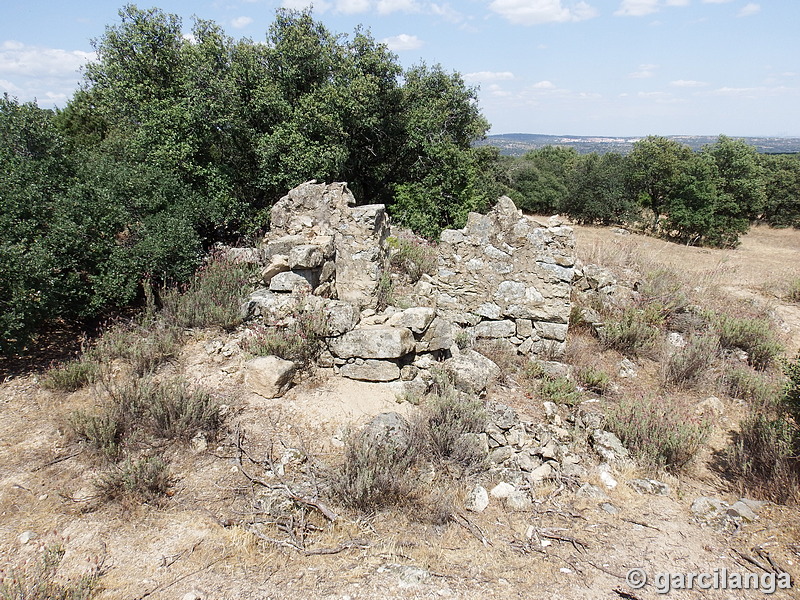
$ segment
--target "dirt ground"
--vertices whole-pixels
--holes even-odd
[[[612,472],[620,484],[603,500],[578,497],[570,490],[547,486],[537,490],[533,510],[514,512],[494,499],[483,514],[461,512],[468,521],[438,525],[422,522],[414,506],[362,518],[334,506],[339,518],[332,523],[312,510],[312,555],[261,541],[246,531],[253,516],[251,484],[236,463],[236,431],[243,431],[251,455],[260,457],[298,447],[322,462],[337,460],[343,430],[385,410],[414,411],[413,406],[398,403],[391,387],[330,378],[321,373],[308,379],[280,399],[267,400],[244,391],[238,360],[207,352],[207,343],[223,335],[204,331],[189,337],[182,357],[171,367],[230,399],[230,431],[204,449],[167,448],[176,480],[171,497],[161,506],[97,503],[93,482],[101,466],[71,438],[67,422],[72,411],[98,403],[100,391],[88,388],[68,395],[42,390],[35,372],[13,377],[0,384],[0,561],[5,568],[22,568],[46,545],[61,540],[66,550],[58,575],[65,581],[102,562],[100,599],[236,599],[547,598],[579,600],[662,598],[653,580],[657,573],[759,572],[741,556],[760,546],[800,585],[800,521],[797,507],[766,505],[756,520],[734,529],[718,529],[696,520],[689,507],[698,496],[713,496],[732,503],[740,496],[711,464],[741,412],[741,407],[727,403],[708,448],[690,472],[680,478],[662,477],[671,487],[670,496],[640,495],[623,482],[643,474],[629,464]],[[643,236],[615,234],[611,229],[576,227],[578,253],[584,262],[664,264],[692,275],[692,282],[768,306],[782,325],[790,353],[800,348],[800,307],[781,300],[783,288],[800,275],[800,232],[755,228],[736,250],[710,250],[678,246]],[[489,395],[534,418],[542,418],[542,405],[509,384],[496,386]],[[761,592],[732,590],[687,591],[674,588],[666,598],[760,598]],[[636,591],[625,583],[626,572],[640,567],[650,575],[650,584]],[[463,480],[451,487],[458,509],[474,481]],[[584,349],[612,365],[619,359],[590,346]],[[287,464],[287,477],[305,473],[303,465]],[[774,593],[775,598],[800,598],[795,589]],[[603,510],[603,502],[615,506],[615,515]],[[484,480],[487,488],[498,481]]]

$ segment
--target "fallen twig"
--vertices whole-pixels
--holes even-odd
[[[539,535],[544,538],[559,541],[571,543],[576,550],[581,551],[588,549],[588,545],[585,543],[572,537],[546,533],[540,531]]]
[[[80,451],[76,451],[76,452],[56,458],[44,464],[34,468],[31,472],[35,472],[58,463],[65,461],[76,456],[80,454]]]
[[[473,523],[462,514],[457,512],[454,512],[449,515],[450,520],[464,528],[468,531],[485,546],[489,545],[493,545],[478,526]]]

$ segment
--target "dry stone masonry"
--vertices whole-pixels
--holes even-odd
[[[300,185],[275,204],[271,212],[270,230],[259,249],[237,249],[238,256],[260,264],[263,287],[255,291],[241,309],[246,319],[258,318],[268,325],[288,324],[299,309],[324,314],[327,324],[326,348],[320,359],[320,366],[332,368],[340,375],[354,379],[385,382],[400,381],[398,392],[424,392],[432,380],[432,367],[448,373],[461,391],[479,394],[501,373],[490,359],[455,342],[458,337],[471,341],[492,340],[533,358],[543,355],[558,356],[564,352],[570,309],[570,292],[575,270],[573,230],[555,223],[547,226],[524,216],[506,196],[486,215],[471,213],[463,230],[445,230],[437,247],[437,267],[431,275],[423,275],[410,292],[411,307],[403,309],[391,306],[377,313],[378,283],[389,274],[389,221],[384,205],[358,205],[345,183],[322,184],[313,181]]]

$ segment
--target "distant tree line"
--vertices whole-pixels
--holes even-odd
[[[309,179],[348,182],[361,203],[385,203],[395,220],[432,239],[445,227],[462,227],[469,212],[484,210],[504,192],[529,212],[561,212],[585,223],[643,223],[653,232],[690,243],[730,246],[755,218],[776,225],[799,225],[800,165],[795,157],[762,157],[738,141],[724,138],[697,154],[664,138],[647,138],[627,158],[617,154],[579,156],[573,151],[547,147],[515,160],[501,157],[495,147],[474,147],[489,128],[478,108],[476,90],[465,85],[461,75],[423,64],[404,70],[395,55],[360,28],[350,36],[331,33],[307,11],[279,10],[264,43],[229,38],[213,21],[195,20],[190,36],[184,37],[180,18],[157,9],[142,10],[131,4],[120,10],[120,20],[94,42],[97,58],[85,68],[83,85],[62,110],[50,111],[3,96],[0,108],[0,351],[13,352],[25,345],[41,325],[55,319],[94,320],[145,297],[145,289],[187,281],[212,244],[253,239],[268,223],[269,207],[289,189]]]
[[[497,170],[499,177],[519,207],[533,213],[567,215],[579,223],[632,225],[645,231],[682,243],[720,247],[733,247],[754,221],[777,227],[800,227],[800,155],[762,155],[742,141],[725,136],[695,152],[688,146],[663,137],[651,136],[637,142],[630,153],[578,154],[573,148],[547,147],[532,151],[520,158],[497,157],[502,167]]]

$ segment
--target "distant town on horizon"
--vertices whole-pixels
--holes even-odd
[[[476,145],[489,145],[498,147],[502,155],[521,156],[530,151],[547,146],[573,147],[579,154],[618,152],[625,154],[631,151],[635,142],[647,136],[621,136],[617,137],[564,135],[553,135],[518,133],[489,135]],[[740,139],[761,153],[774,154],[791,154],[800,152],[800,137],[769,137],[728,136],[736,139]],[[698,151],[705,145],[714,143],[719,136],[669,135],[663,137],[683,143]]]

